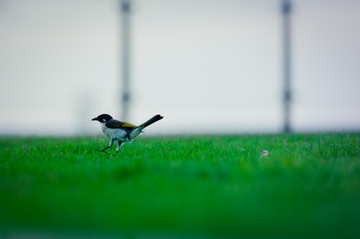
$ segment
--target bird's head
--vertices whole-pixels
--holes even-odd
[[[110,115],[106,114],[102,114],[98,116],[97,117],[92,119],[92,121],[99,121],[101,123],[105,123],[110,120],[113,119]]]

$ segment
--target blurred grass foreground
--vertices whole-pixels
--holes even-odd
[[[37,235],[41,238],[78,238],[110,238],[234,238],[360,238],[360,133],[343,134],[337,133],[316,135],[278,135],[175,137],[140,138],[134,144],[126,144],[118,155],[113,147],[107,154],[94,151],[109,143],[103,138],[0,138],[0,238],[27,238],[32,235]]]

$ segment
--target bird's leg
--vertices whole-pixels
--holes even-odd
[[[123,142],[119,141],[118,140],[118,145],[116,149],[118,154],[118,152],[119,152]]]
[[[96,150],[102,152],[107,152],[105,150],[113,146],[113,144],[115,140],[111,138],[110,141],[110,145],[109,146],[104,148],[104,149],[100,150]]]

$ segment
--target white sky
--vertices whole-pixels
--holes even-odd
[[[137,124],[158,113],[165,115],[164,119],[146,131],[150,133],[208,133],[277,132],[282,128],[282,87],[281,24],[279,0],[134,0],[132,20],[132,58],[131,67],[133,100],[130,122]],[[89,120],[101,113],[108,113],[119,119],[120,111],[120,15],[118,1],[112,0],[1,0],[0,8],[0,134],[60,134],[99,133],[100,127]],[[293,31],[293,90],[294,96],[292,122],[295,131],[312,130],[360,130],[360,0],[294,0]]]

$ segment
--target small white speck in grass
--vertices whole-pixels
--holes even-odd
[[[269,153],[269,151],[267,150],[261,150],[261,156],[259,157],[268,157]]]

